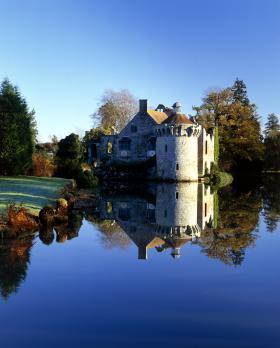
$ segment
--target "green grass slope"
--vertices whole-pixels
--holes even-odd
[[[25,207],[32,213],[37,215],[42,207],[48,204],[54,204],[57,198],[59,198],[61,190],[69,183],[69,180],[58,178],[47,178],[24,176],[20,176],[16,177],[0,177],[0,213],[4,212],[7,204],[12,202]]]

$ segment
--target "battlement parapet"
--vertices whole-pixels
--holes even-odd
[[[156,127],[155,133],[157,137],[170,136],[176,136],[195,137],[199,137],[201,133],[202,129],[200,125],[194,125],[186,126],[186,124],[182,124],[170,125],[165,124]]]

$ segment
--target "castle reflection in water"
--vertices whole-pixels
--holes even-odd
[[[194,183],[163,184],[132,188],[120,183],[113,187],[99,187],[96,200],[93,208],[85,211],[73,211],[67,223],[52,228],[40,229],[39,233],[24,234],[14,239],[0,239],[0,296],[6,299],[20,288],[27,275],[30,262],[32,248],[39,244],[38,239],[45,245],[50,245],[75,242],[76,238],[83,234],[83,238],[89,238],[91,234],[84,234],[85,231],[95,232],[99,239],[94,241],[106,248],[115,247],[125,249],[133,243],[137,246],[139,259],[147,259],[149,250],[153,248],[160,252],[167,250],[174,258],[179,258],[183,246],[187,243],[196,244],[203,255],[210,259],[218,260],[229,266],[241,266],[246,256],[246,250],[256,246],[259,235],[260,218],[267,227],[262,230],[271,233],[280,232],[280,188],[279,178],[267,178],[262,187],[246,185],[238,188],[229,186],[221,188],[218,192],[206,185]],[[76,250],[79,252],[79,243]]]
[[[170,248],[171,254],[175,259],[181,256],[181,248],[187,243],[195,240],[201,236],[201,232],[206,228],[213,228],[215,219],[214,212],[214,194],[209,187],[203,184],[193,183],[171,183],[169,184],[159,184],[155,187],[149,188],[146,195],[116,194],[118,193],[103,195],[98,205],[98,215],[101,220],[115,220],[122,229],[137,246],[139,259],[148,259],[148,249],[155,248],[160,252]]]

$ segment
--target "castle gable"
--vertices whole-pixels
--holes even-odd
[[[157,124],[155,120],[151,117],[147,114],[149,113],[144,114],[140,112],[138,112],[132,119],[119,134],[120,137],[127,136],[129,137],[142,135],[153,132],[154,128]]]
[[[120,137],[127,136],[134,136],[145,135],[153,132],[156,125],[160,124],[169,117],[166,112],[148,109],[148,103],[146,99],[144,99],[139,101],[139,111],[126,126],[120,133]]]

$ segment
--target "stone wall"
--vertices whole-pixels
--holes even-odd
[[[203,176],[208,173],[210,173],[211,167],[211,163],[214,162],[214,136],[212,131],[208,132],[204,129],[202,129],[202,131],[198,139],[198,154],[197,152],[198,160],[198,176]]]
[[[214,193],[211,192],[211,190],[210,186],[202,185],[204,184],[199,184],[198,187],[198,198],[197,202],[198,206],[197,210],[198,212],[198,223],[202,230],[206,228],[207,225],[211,225],[214,221]]]
[[[198,147],[197,136],[184,136],[166,135],[162,135],[157,138],[156,150],[157,162],[157,173],[158,177],[164,180],[185,181],[198,181],[198,166],[197,157]]]
[[[115,145],[114,150],[114,158],[117,159],[128,162],[132,161],[137,162],[145,161],[147,158],[147,146],[148,142],[151,137],[155,136],[155,127],[156,123],[153,121],[149,115],[138,112],[135,116],[120,133],[118,136],[118,140]],[[123,138],[127,138],[131,140],[130,150],[120,150],[118,142]]]
[[[197,211],[198,203],[197,205],[198,193],[198,183],[171,183],[169,184],[162,184],[157,186],[156,205],[156,221],[158,225],[173,227],[171,226],[184,227],[190,226],[192,227],[197,225]]]

